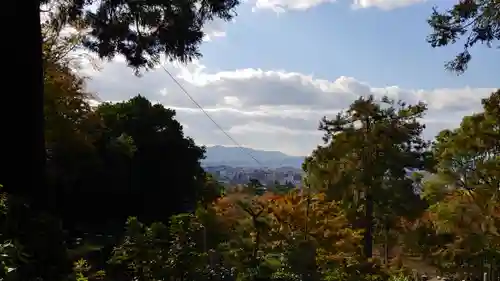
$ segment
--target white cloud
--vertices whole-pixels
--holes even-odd
[[[256,0],[255,5],[255,9],[270,9],[278,13],[286,12],[284,11],[288,10],[306,10],[324,3],[332,3],[337,1],[335,0]]]
[[[393,9],[400,8],[412,5],[426,2],[428,0],[352,0],[353,2],[353,7],[356,8],[378,8],[384,10],[389,10]]]
[[[426,136],[430,138],[442,129],[458,125],[463,115],[481,111],[480,101],[495,89],[483,88],[440,89],[425,90],[421,89],[403,89],[397,86],[376,87],[349,77],[342,76],[331,80],[321,79],[308,75],[283,71],[254,69],[242,69],[231,71],[211,72],[197,61],[189,65],[167,64],[167,68],[178,80],[190,94],[222,128],[243,145],[260,149],[277,150],[297,155],[310,153],[321,141],[321,133],[317,129],[320,119],[324,116],[331,116],[345,108],[355,99],[362,95],[372,94],[379,97],[385,95],[411,103],[426,101],[430,107],[425,121],[427,125]],[[233,144],[187,97],[163,70],[159,69],[146,73],[141,78],[135,77],[122,61],[105,64],[101,72],[88,70],[87,75],[92,79],[88,81],[88,88],[96,92],[101,99],[107,101],[118,101],[130,98],[140,93],[155,102],[159,102],[176,110],[178,120],[183,124],[187,135],[191,136],[200,144],[216,144],[229,145]]]
[[[215,39],[213,38],[226,37],[225,26],[228,23],[218,18],[206,23],[203,28],[203,33],[204,31],[205,35],[203,39],[205,41],[211,41]],[[234,19],[232,22],[234,23]]]
[[[301,11],[309,9],[318,6],[322,4],[331,3],[337,2],[337,0],[255,0],[254,10],[259,9],[269,9],[274,11],[280,13],[284,12],[288,10],[297,10]],[[351,1],[352,7],[356,9],[363,8],[376,8],[384,10],[389,10],[409,6],[415,4],[426,2],[428,0],[342,0],[345,1]]]

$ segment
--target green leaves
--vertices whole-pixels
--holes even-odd
[[[494,196],[498,191],[498,186],[500,185],[498,169],[499,165],[500,145],[499,138],[500,140],[500,119],[497,114],[500,107],[499,99],[500,91],[497,91],[488,98],[483,100],[484,112],[470,116],[464,118],[459,128],[453,131],[443,131],[437,139],[434,145],[434,155],[439,161],[439,170],[443,176],[452,181],[455,187],[489,193],[489,196]]]
[[[96,272],[92,272],[92,267],[87,261],[83,259],[80,259],[75,262],[74,263],[73,272],[74,270],[74,280],[77,281],[86,281],[103,280],[105,276],[105,272],[102,270],[100,270]]]
[[[430,164],[428,149],[429,143],[423,140],[421,134],[425,126],[419,123],[427,108],[425,104],[408,105],[401,101],[397,102],[385,97],[377,101],[372,95],[366,98],[362,97],[352,103],[348,109],[338,114],[333,119],[323,118],[319,129],[325,132],[325,145],[316,149],[306,162],[305,167],[307,175],[306,181],[313,190],[325,190],[329,198],[340,202],[353,228],[364,228],[364,240],[365,258],[371,258],[373,251],[374,236],[383,233],[387,244],[390,229],[401,217],[410,218],[418,217],[424,208],[423,202],[415,193],[416,181],[409,177],[409,170],[422,170]]]
[[[134,277],[143,280],[160,280],[168,276],[168,272],[165,266],[168,262],[169,257],[168,252],[168,230],[163,224],[154,224],[149,227],[145,226],[134,218],[130,218],[127,223],[126,231],[123,241],[113,249],[113,254],[109,262],[113,265],[118,266],[123,275],[127,271]]]
[[[405,191],[409,197],[413,194],[413,181],[409,179],[407,169],[420,169],[424,167],[424,154],[428,145],[420,136],[424,126],[417,121],[422,118],[427,106],[423,104],[408,106],[402,102],[395,102],[383,97],[382,102],[376,102],[372,96],[366,99],[361,98],[353,103],[347,111],[338,114],[334,119],[324,118],[319,129],[325,131],[326,146],[318,148],[308,160],[308,179],[314,179],[313,188],[327,189],[333,199],[363,203],[366,198],[365,194],[369,192],[380,196],[374,204],[394,211],[398,207],[389,201],[392,196],[401,196]],[[405,204],[409,201],[401,198],[396,200],[397,204]]]
[[[137,71],[142,68],[149,69],[160,62],[160,57],[164,55],[165,59],[187,62],[200,56],[198,48],[204,36],[203,26],[216,18],[228,21],[235,15],[235,7],[239,4],[238,0],[187,1],[183,0],[167,1],[151,1],[147,0],[139,1],[128,0],[124,1],[77,1],[60,1],[57,6],[57,12],[53,13],[52,25],[61,26],[68,22],[77,27],[90,30],[83,38],[83,46],[96,53],[102,58],[112,59],[115,55],[123,55],[129,65]],[[97,9],[89,10],[90,5]]]
[[[489,47],[493,47],[494,42],[500,40],[500,17],[498,12],[500,8],[500,2],[497,0],[462,0],[457,3],[450,9],[440,13],[435,7],[427,23],[434,29],[427,39],[432,47],[441,47],[456,43],[460,41],[464,43],[464,50],[457,55],[455,59],[447,63],[445,66],[448,70],[461,74],[466,71],[468,64],[472,57],[469,51],[469,49],[478,43],[483,43]]]
[[[500,235],[497,230],[500,225],[500,202],[499,198],[500,174],[499,152],[500,120],[497,115],[500,106],[499,99],[500,92],[496,91],[488,98],[483,100],[484,112],[464,117],[459,128],[452,130],[445,130],[438,135],[433,145],[433,153],[437,163],[437,173],[423,181],[423,190],[422,195],[429,205],[424,215],[413,231],[421,240],[420,251],[442,270],[464,274],[479,275],[485,258],[499,260],[500,246]]]

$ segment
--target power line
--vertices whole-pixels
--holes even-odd
[[[243,148],[243,146],[239,144],[236,140],[225,131],[205,110],[188,92],[166,68],[162,65],[161,66],[161,67],[179,87],[196,106],[211,120],[222,133],[226,136],[243,152],[250,156],[256,163],[263,167],[265,166],[256,158],[249,152]]]

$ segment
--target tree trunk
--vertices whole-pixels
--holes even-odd
[[[260,239],[261,231],[258,224],[257,219],[258,218],[257,216],[253,216],[252,219],[253,225],[255,229],[256,233],[254,245],[252,253],[252,267],[253,269],[257,269],[258,265],[258,251],[260,247]]]
[[[389,265],[389,227],[389,223],[387,219],[385,219],[384,222],[384,261],[385,265]]]
[[[12,116],[12,110],[4,120],[6,127],[10,129],[2,135],[3,140],[9,142],[3,147],[10,152],[2,154],[2,162],[8,166],[10,173],[3,172],[1,184],[4,184],[5,191],[11,194],[23,196],[33,202],[33,207],[47,206],[45,201],[48,197],[45,176],[45,164],[46,160],[44,130],[44,93],[42,50],[42,41],[40,17],[40,0],[30,0],[28,1],[15,1],[15,18],[23,19],[23,29],[15,31],[16,41],[6,44],[13,48],[11,56],[15,57],[15,67],[19,71],[7,71],[8,75],[7,79],[8,83],[15,83],[15,81],[25,81],[17,88],[22,92],[10,94],[16,95],[18,105],[6,103],[8,107],[17,106],[23,109],[17,116]],[[18,118],[16,123],[14,118]]]
[[[373,199],[370,191],[368,191],[366,195],[365,218],[365,222],[364,241],[364,255],[366,259],[372,258],[373,246]]]
[[[363,240],[364,244],[364,255],[367,260],[372,258],[373,250],[373,219],[374,204],[372,195],[373,181],[372,173],[373,169],[373,158],[377,156],[372,154],[374,151],[365,148],[363,152],[364,152],[364,158],[365,163],[363,179],[363,183],[365,191],[365,209],[364,228],[365,228]],[[368,117],[364,120],[365,124],[365,143],[366,147],[371,147],[369,141],[368,137],[371,132],[372,122]]]

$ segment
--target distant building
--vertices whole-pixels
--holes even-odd
[[[224,166],[209,166],[205,167],[206,171],[212,174],[219,182],[227,184],[246,184],[249,180],[251,178],[259,180],[264,185],[271,185],[277,182],[284,185],[289,183],[295,186],[300,186],[302,181],[302,171],[298,169],[290,167],[282,167],[275,169],[262,168],[262,169],[238,167]]]

